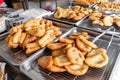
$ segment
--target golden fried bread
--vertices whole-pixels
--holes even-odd
[[[58,40],[63,43],[67,43],[70,44],[74,42],[74,40],[67,38],[59,38]]]
[[[106,26],[112,26],[113,24],[113,18],[110,16],[105,16],[103,19],[103,24]]]
[[[24,29],[27,31],[31,29],[32,27],[40,25],[40,23],[41,19],[37,18],[35,19],[34,19],[27,21],[24,25]]]
[[[20,36],[22,32],[22,31],[19,27],[18,30],[14,35],[13,38],[13,43],[18,43],[19,41]]]
[[[87,58],[88,57],[99,54],[100,53],[106,53],[107,51],[103,48],[97,48],[92,50],[87,54]]]
[[[24,46],[27,48],[31,48],[39,46],[37,43],[38,42],[31,42],[33,43],[28,43]]]
[[[35,36],[40,37],[42,37],[45,33],[45,26],[43,25],[44,26],[39,25],[39,26],[32,27],[31,29],[26,32],[28,33]]]
[[[81,34],[84,38],[85,36],[85,39],[89,40],[90,38],[90,34],[89,36],[87,32],[81,32]]]
[[[80,41],[78,37],[76,40],[76,45],[78,49],[82,51],[87,52],[91,51],[92,48],[81,41]]]
[[[68,49],[67,52],[67,56],[71,62],[71,63],[76,64],[82,65],[83,64],[83,60],[82,59],[79,55],[80,53],[83,58],[84,56],[83,57],[81,53],[77,48],[73,47],[72,47]]]
[[[36,47],[28,48],[27,48],[25,52],[27,53],[25,54],[32,54],[34,52],[39,51],[37,50],[42,49],[38,46],[34,46]]]
[[[97,48],[97,45],[89,41],[82,36],[79,36],[79,39],[84,43],[89,46],[93,48]]]
[[[104,26],[103,22],[100,20],[95,20],[91,23],[93,24],[97,24],[101,26]]]
[[[65,53],[65,50],[62,48],[57,50],[52,51],[52,55],[53,57],[57,57]]]
[[[53,64],[57,66],[62,67],[68,65],[72,64],[71,63],[66,55],[61,55],[59,56],[54,58],[53,60]]]
[[[25,39],[25,38],[27,34],[24,32],[22,32],[19,39],[19,43],[22,44]]]
[[[50,68],[53,64],[53,60],[52,56],[44,56],[38,59],[38,63],[41,67],[49,69],[47,68]]]
[[[86,72],[87,74],[87,72],[89,68],[90,67],[84,64],[82,65],[71,65],[65,66],[66,70],[70,73],[74,75],[79,76],[84,75]]]
[[[14,43],[13,40],[13,36],[10,36],[9,40],[7,46],[8,44],[8,48],[9,47],[17,48],[18,47],[18,43]]]
[[[54,72],[65,72],[67,70],[65,68],[53,65],[49,68],[48,69],[49,71]]]
[[[88,66],[96,68],[100,68],[105,66],[106,64],[107,66],[108,61],[108,57],[106,53],[106,51],[102,52],[100,52],[95,55],[87,57],[85,60],[85,62]]]
[[[48,48],[51,50],[55,50],[65,47],[67,45],[65,43],[61,43],[57,42],[58,43],[51,43],[47,45],[47,49]]]

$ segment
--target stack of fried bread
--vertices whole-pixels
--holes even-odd
[[[51,55],[45,56],[40,57],[38,60],[38,64],[43,68],[47,69],[52,72],[64,72],[66,71],[71,74],[76,75],[78,76],[83,75],[88,72],[89,67],[97,68],[101,68],[105,66],[106,64],[107,66],[108,60],[107,52],[106,50],[102,48],[98,48],[98,46],[90,41],[89,42],[90,37],[87,32],[83,32],[79,33],[74,33],[68,37],[66,38],[60,38],[59,37],[58,42],[53,43],[49,43],[47,46],[51,51],[52,49],[52,51]]]
[[[17,48],[18,46],[21,47],[25,50],[26,54],[30,54],[36,51],[41,49],[47,45],[49,43],[53,41],[56,37],[61,35],[62,33],[60,29],[60,28],[57,27],[53,25],[52,21],[43,19],[34,19],[30,20],[25,23],[11,28],[9,34],[6,38],[6,42],[8,47]]]
[[[60,18],[69,19],[75,21],[81,20],[81,19],[87,15],[92,12],[92,9],[86,8],[79,6],[75,6],[71,9],[64,9],[60,7],[57,7],[55,14],[54,13],[54,18],[55,18],[62,19]]]
[[[96,3],[99,3],[101,1],[99,0],[74,0],[74,2],[82,4],[88,5]]]
[[[95,11],[93,12],[89,15],[89,20],[93,21],[92,22],[92,24],[98,24],[102,26],[107,27],[112,26],[114,24],[118,26],[119,28],[120,26],[120,16],[114,15],[115,16],[104,15],[100,12]]]

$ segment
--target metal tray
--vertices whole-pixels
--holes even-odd
[[[74,76],[66,72],[58,73],[54,73],[42,68],[40,66],[39,67],[36,60],[38,59],[38,57],[37,57],[35,61],[35,58],[34,59],[30,58],[23,62],[20,66],[20,70],[29,77],[33,80],[108,80],[113,68],[115,63],[120,51],[120,46],[118,46],[118,45],[114,43],[114,40],[113,42],[110,46],[108,50],[107,54],[109,58],[109,62],[107,66],[99,69],[91,68],[88,70],[87,74],[86,74],[83,76]],[[109,37],[106,35],[104,35],[101,39],[97,40],[96,43],[99,47],[105,48],[108,46],[109,42],[109,39],[110,41],[111,37]],[[78,32],[87,31],[92,37],[93,38],[98,35],[100,34],[97,32],[95,32],[88,30],[80,28],[77,28],[77,30]],[[39,57],[40,57],[44,55],[50,55],[51,53],[51,51],[47,49],[44,50],[44,51],[40,53],[41,55]],[[73,32],[75,31],[73,30],[72,30],[68,32],[67,35],[64,36],[64,37],[69,35]]]
[[[0,56],[4,58],[4,59],[10,63],[15,66],[18,66],[24,61],[28,58],[34,56],[34,57],[38,56],[40,52],[42,52],[45,48],[42,49],[30,55],[26,55],[23,49],[19,47],[15,49],[11,48],[8,48],[5,41],[5,38],[8,34],[9,33],[2,35],[0,37]],[[67,28],[63,27],[65,28],[60,27],[61,26],[62,24],[61,25],[56,23],[53,24],[61,28],[61,30],[63,34],[67,32],[70,28],[69,28],[65,27]]]
[[[89,19],[85,19],[76,27],[81,27],[87,29],[99,32],[103,32],[104,31],[108,28],[110,27],[101,27],[96,25],[92,25],[92,23]],[[114,33],[116,34],[114,35],[118,38],[120,38],[120,29],[118,29],[114,24],[113,26],[115,29],[115,33],[112,28],[111,30],[107,32],[107,34],[112,35]]]
[[[60,22],[72,25],[76,25],[76,26],[81,23],[84,19],[88,17],[89,16],[86,16],[80,20],[79,21],[75,21],[67,19],[60,19],[54,18],[54,13],[51,14],[51,15],[44,17],[51,20]]]
[[[81,4],[73,1],[72,4],[74,5],[78,5],[89,8],[92,8],[96,5],[100,3],[90,4],[92,5]]]

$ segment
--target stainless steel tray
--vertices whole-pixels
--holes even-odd
[[[114,40],[113,42],[110,46],[107,52],[107,54],[109,58],[109,62],[107,66],[99,69],[91,68],[88,70],[87,74],[86,74],[83,76],[74,76],[66,72],[60,73],[54,73],[40,67],[38,65],[36,60],[38,59],[38,56],[35,61],[35,57],[34,59],[32,58],[30,58],[23,62],[20,66],[20,70],[29,77],[33,80],[49,80],[47,79],[52,80],[108,80],[113,68],[115,63],[120,51],[120,46],[118,46],[118,45],[114,43]],[[96,44],[100,47],[105,48],[108,46],[109,42],[110,38],[111,39],[110,35],[109,37],[106,35],[105,34],[102,38],[97,41],[96,40]],[[95,32],[88,30],[80,28],[77,28],[77,30],[78,32],[87,31],[92,37],[93,38],[98,35],[100,34],[97,32]],[[41,55],[39,57],[44,55],[48,55],[52,52],[50,50],[46,49],[44,51],[40,53]],[[67,35],[64,36],[64,37],[69,35],[73,32],[75,31],[73,30],[69,30],[71,31],[68,31]]]
[[[81,23],[84,19],[88,17],[89,16],[86,16],[80,20],[79,21],[75,21],[67,19],[60,19],[54,18],[54,13],[51,14],[51,15],[44,17],[51,20],[60,22],[72,25],[77,25]]]
[[[4,58],[4,59],[10,63],[15,66],[18,66],[24,61],[28,58],[34,56],[34,57],[38,56],[40,52],[42,52],[45,48],[42,49],[30,55],[26,55],[23,49],[19,47],[19,48],[14,49],[12,48],[8,48],[5,41],[5,38],[7,34],[5,35],[6,34],[0,36],[0,56]],[[57,26],[59,27],[60,27],[60,28],[63,34],[69,30],[71,28],[66,28],[68,27],[64,28],[66,27],[63,28],[59,26],[63,25],[61,24],[62,25],[55,23],[53,24]]]
[[[73,1],[72,4],[74,5],[78,5],[89,8],[92,8],[96,5],[100,3],[90,4],[92,5],[81,4]]]
[[[98,25],[93,26],[91,21],[89,19],[85,19],[78,25],[77,26],[77,27],[81,27],[87,29],[99,32],[103,32],[104,31],[108,28],[110,27],[104,27],[96,26]],[[115,29],[116,27],[115,32],[114,32],[112,28],[111,30],[107,32],[107,34],[112,35],[114,33],[115,33],[115,36],[118,38],[120,38],[120,29],[118,29],[114,24],[113,26]]]

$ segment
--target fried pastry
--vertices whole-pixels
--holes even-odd
[[[97,24],[101,26],[104,26],[103,22],[100,20],[95,20],[91,23],[93,24]]]
[[[46,68],[48,69],[49,67],[50,69],[53,64],[53,60],[52,56],[44,56],[38,59],[38,63],[41,67]]]
[[[18,43],[19,41],[20,36],[22,32],[22,31],[19,27],[18,30],[14,35],[13,38],[13,43]]]
[[[65,43],[61,43],[57,42],[58,43],[51,43],[47,45],[47,49],[48,48],[51,50],[55,50],[65,47],[67,45]]]
[[[105,16],[103,19],[104,26],[112,26],[113,24],[113,18],[110,16]]]
[[[62,67],[68,65],[72,64],[71,63],[66,55],[61,55],[59,56],[54,58],[53,60],[53,64],[57,66]]]
[[[38,46],[34,46],[36,47],[28,48],[26,50],[26,54],[32,54],[34,52],[40,50],[38,49],[42,49]]]
[[[46,46],[46,45],[50,43],[56,38],[55,35],[50,35],[50,37],[44,41],[44,42],[40,44],[40,48],[41,46],[42,48]]]
[[[71,19],[74,21],[77,21],[83,18],[80,16],[75,16]]]
[[[47,45],[49,43],[45,41],[47,41],[51,40],[50,41],[52,40],[50,39],[52,35],[53,35],[53,39],[54,37],[54,35],[51,33],[55,32],[52,30],[47,31],[46,33],[43,37],[38,40],[38,43],[40,47],[43,47]],[[44,43],[45,43],[45,44],[44,45]]]
[[[39,18],[35,18],[37,19],[33,19],[28,21],[24,24],[24,29],[27,31],[31,29],[32,27],[40,25],[40,23],[41,19]]]
[[[82,51],[87,52],[91,51],[92,48],[81,41],[77,38],[76,40],[76,44],[77,48],[81,50]]]
[[[100,18],[95,16],[89,16],[89,19],[93,21],[96,20],[100,20]]]
[[[37,43],[38,42],[31,42],[33,43],[28,43],[24,46],[27,48],[31,48],[39,46]]]
[[[92,50],[87,54],[87,58],[88,57],[99,54],[100,53],[106,53],[107,51],[103,48],[97,48]]]
[[[78,12],[79,11],[81,7],[79,6],[74,6],[73,9],[73,11]]]
[[[67,52],[67,56],[71,62],[73,64],[77,64],[82,65],[83,63],[83,59],[82,59],[84,57],[78,49],[74,47],[72,47],[68,49]],[[80,57],[79,55],[80,53]],[[82,57],[82,58],[81,58],[81,57]]]
[[[65,53],[65,50],[62,48],[57,50],[52,51],[52,55],[53,57],[57,57]]]
[[[22,32],[19,39],[19,43],[22,44],[25,39],[25,38],[27,34],[24,32]]]
[[[34,36],[41,37],[45,34],[45,26],[40,25],[38,26],[32,27],[31,29],[26,32]]]
[[[80,36],[81,34],[84,38],[85,36],[85,39],[89,40],[90,39],[90,35],[86,32],[81,32]]]
[[[84,64],[82,65],[71,65],[65,66],[65,67],[68,73],[69,72],[71,74],[78,76],[84,75],[86,72],[87,74],[87,72],[89,68],[90,67]]]
[[[104,52],[100,53],[99,53],[95,55],[88,57],[85,59],[85,62],[88,66],[96,68],[101,68],[105,66],[106,64],[107,66],[108,61],[108,57],[106,53]]]
[[[74,42],[74,40],[67,38],[59,38],[58,40],[63,43],[67,43],[70,44]]]
[[[18,43],[13,43],[13,37],[12,35],[9,39],[8,43],[8,47],[18,48],[16,47],[18,47]]]
[[[93,48],[97,48],[97,45],[89,41],[82,36],[79,36],[79,39],[84,43],[89,46]]]
[[[62,16],[62,10],[63,12],[62,8],[58,7],[57,6],[56,11],[54,15],[54,18],[61,18]]]
[[[65,68],[56,66],[54,65],[53,65],[49,68],[48,69],[49,71],[54,72],[65,72],[67,70]]]

